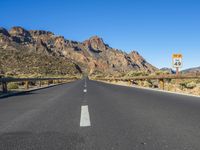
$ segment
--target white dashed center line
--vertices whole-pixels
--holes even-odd
[[[81,106],[81,112],[80,123],[80,127],[86,127],[91,126],[89,113],[88,106],[89,105],[84,105],[86,106]]]
[[[85,82],[84,86],[87,87],[87,83],[85,78]]]
[[[83,92],[86,93],[87,91],[87,89],[84,89]]]

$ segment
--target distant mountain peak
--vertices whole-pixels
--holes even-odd
[[[200,71],[200,66],[198,67],[197,67],[186,69],[181,72],[185,73],[199,73]]]
[[[177,72],[172,69],[173,68],[164,67],[159,70],[166,72],[167,72],[171,74],[175,74]]]
[[[9,31],[9,35],[10,33],[11,39],[9,40],[14,41],[21,44],[30,43],[31,41],[31,36],[30,32],[22,27],[18,26],[16,26],[12,27]]]
[[[16,27],[12,27],[9,31],[10,34],[13,35],[18,35],[25,36],[30,35],[28,31],[23,28],[19,26],[14,26]]]
[[[10,36],[8,32],[5,28],[1,27],[0,28],[0,34],[2,34],[6,36]]]
[[[97,36],[94,36],[90,37],[87,41],[86,39],[83,43],[86,47],[95,52],[99,52],[103,50],[106,50],[106,48],[108,45],[104,43],[103,39]]]
[[[25,30],[23,27],[19,26],[14,26],[9,30],[19,30],[17,31],[22,30],[20,31]]]
[[[102,44],[106,45],[102,37],[100,37],[96,35],[89,38],[90,41],[94,41],[100,44]]]
[[[139,55],[139,53],[135,50],[133,50],[129,53],[132,54]]]

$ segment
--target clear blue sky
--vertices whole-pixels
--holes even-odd
[[[63,35],[67,39],[82,41],[93,35],[97,35],[101,37],[112,47],[121,49],[127,52],[132,50],[136,50],[151,63],[159,68],[162,67],[171,67],[171,55],[174,53],[182,53],[184,57],[184,68],[200,66],[200,1],[188,0],[97,0],[28,0],[0,0],[0,26],[4,27],[8,29],[14,26],[22,26],[28,29],[41,29],[51,31],[58,35]]]

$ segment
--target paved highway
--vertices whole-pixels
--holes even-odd
[[[107,84],[86,79],[70,83],[11,97],[0,99],[0,150],[200,150],[200,98],[179,95],[146,90],[126,87]]]

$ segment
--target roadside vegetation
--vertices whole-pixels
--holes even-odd
[[[9,90],[18,89],[19,89],[19,87],[18,83],[8,83],[7,86]]]
[[[164,83],[164,88],[166,91],[170,91],[175,92],[184,93],[196,95],[200,95],[200,79],[193,79],[181,80],[169,79],[165,79]],[[166,71],[160,71],[160,70],[153,73],[144,72],[140,71],[131,71],[127,73],[121,74],[121,76],[117,75],[119,74],[112,75],[114,74],[106,75],[104,77],[107,78],[119,78],[119,77],[123,78],[127,78],[143,76],[147,76],[164,75],[170,75],[170,73]],[[131,87],[132,86],[138,86],[150,88],[159,88],[159,85],[158,80],[135,80],[135,81],[131,83]],[[113,84],[128,85],[130,85],[130,83],[130,82],[117,81],[112,81]],[[102,74],[101,76],[102,78],[104,76]],[[98,78],[97,74],[96,77]]]
[[[25,50],[21,51],[6,50],[6,54],[4,50],[0,49],[0,74],[2,74],[7,77],[47,77],[47,76],[51,77],[55,77],[76,76],[80,76],[81,75],[81,71],[79,67],[73,63],[66,59],[58,58],[55,56],[50,56],[39,54],[33,52],[29,52]]]

